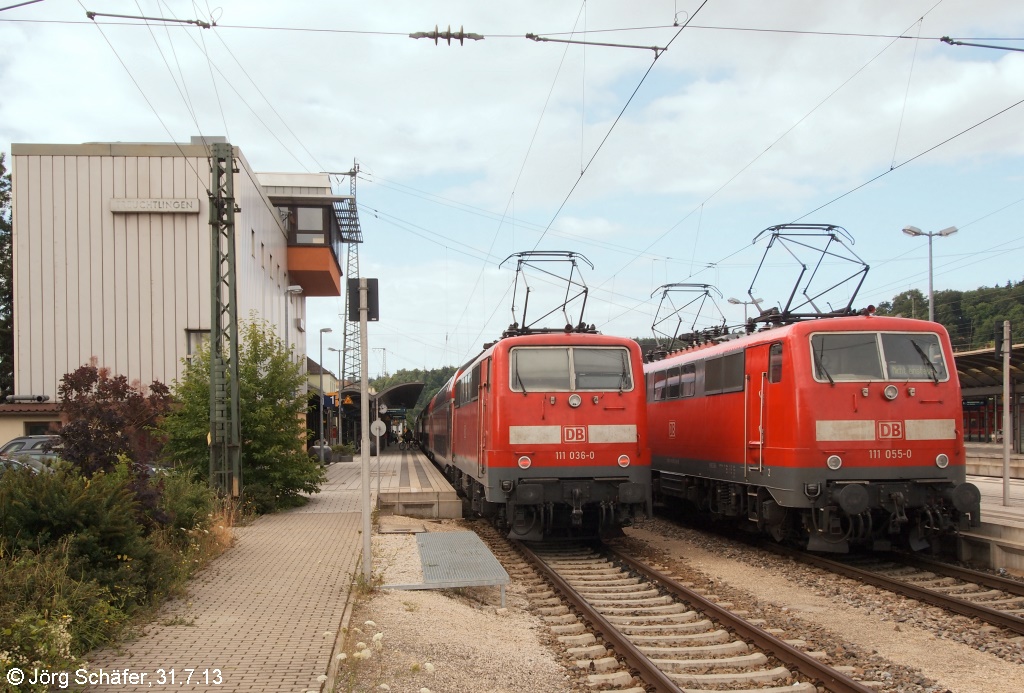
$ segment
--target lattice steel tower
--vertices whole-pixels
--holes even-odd
[[[233,497],[240,496],[242,484],[241,465],[238,354],[238,336],[234,214],[238,211],[233,192],[234,163],[232,145],[225,143],[214,143],[211,154],[211,184],[209,214],[211,242],[210,419],[210,454],[209,477],[210,485]]]
[[[359,279],[359,260],[358,247],[363,241],[356,202],[357,175],[359,170],[358,164],[354,162],[353,169],[345,175],[350,176],[350,199],[334,202],[334,210],[340,227],[343,242],[347,244],[346,273],[347,280]],[[361,336],[359,322],[349,322],[346,312],[350,301],[349,290],[350,283],[346,281],[345,306],[340,317],[343,324],[343,361],[341,377],[343,388],[346,383],[358,382],[361,370],[360,340]]]

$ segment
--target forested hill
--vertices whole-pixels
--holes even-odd
[[[1009,281],[1004,286],[984,287],[967,291],[944,290],[934,292],[935,308],[935,319],[947,328],[955,351],[964,351],[992,346],[996,326],[1007,320],[1011,321],[1012,341],[1017,344],[1024,342],[1024,281],[1016,283]],[[921,291],[915,289],[898,294],[891,302],[883,302],[877,308],[880,315],[898,315],[926,319],[928,315],[928,299]]]

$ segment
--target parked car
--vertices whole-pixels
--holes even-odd
[[[28,469],[35,473],[34,469],[26,464],[12,458],[0,456],[0,475],[1,475],[8,470],[17,471],[23,469]]]
[[[37,435],[35,436],[23,436],[12,439],[0,447],[0,459],[17,462],[30,468],[37,473],[42,472],[51,472],[53,463],[59,458],[48,446],[59,443],[59,436],[53,435]]]

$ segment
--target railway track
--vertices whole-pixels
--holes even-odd
[[[761,545],[775,553],[908,597],[1024,635],[1024,583],[931,560],[899,554],[888,554],[883,557],[869,556],[854,561],[832,559],[775,544],[765,543]]]
[[[576,665],[585,672],[588,686],[623,692],[721,690],[812,693],[820,688],[831,691],[866,693],[875,689],[822,662],[823,654],[803,652],[803,641],[783,641],[779,635],[728,610],[728,604],[718,604],[648,565],[608,547],[597,550],[587,546],[533,548],[519,542],[499,544],[493,536],[486,539],[512,576],[525,577],[527,569],[540,574],[527,596]],[[530,566],[519,565],[512,555],[514,547]]]

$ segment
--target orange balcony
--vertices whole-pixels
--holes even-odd
[[[358,221],[355,215],[355,202],[352,196],[312,194],[276,195],[270,194],[271,201],[279,211],[288,235],[288,269],[290,282],[302,286],[304,295],[317,297],[342,296],[342,264],[344,242],[361,242],[361,234],[353,235],[352,226],[358,231]]]
[[[341,277],[342,273],[331,246],[288,246],[288,270],[290,282],[302,286],[304,295],[316,297],[342,296]]]

